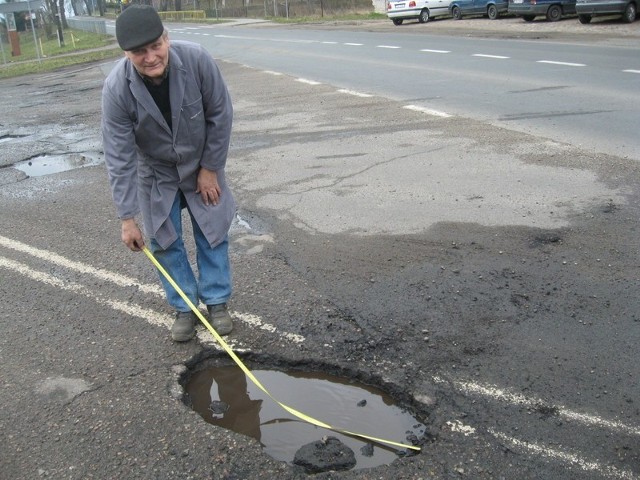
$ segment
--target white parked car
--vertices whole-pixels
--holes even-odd
[[[417,19],[421,23],[425,23],[431,18],[439,16],[449,16],[449,5],[452,0],[389,0],[387,4],[387,16],[392,20],[395,25],[401,25],[405,19]]]

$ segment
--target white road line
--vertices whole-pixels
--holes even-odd
[[[541,399],[533,397],[529,397],[490,385],[483,385],[473,382],[468,382],[453,380],[446,380],[439,377],[433,377],[434,383],[449,384],[463,393],[478,395],[513,405],[521,405],[534,408],[544,405],[548,405],[548,403]],[[640,427],[625,424],[621,422],[609,420],[593,415],[576,412],[569,409],[563,406],[552,406],[557,408],[557,414],[562,417],[587,425],[601,427],[614,431],[634,435],[640,435]]]
[[[474,54],[471,56],[478,57],[488,58],[501,59],[508,59],[511,57],[495,55],[483,54]]]
[[[50,274],[33,269],[21,263],[8,259],[4,257],[0,257],[0,267],[4,267],[12,270],[39,282],[44,283],[62,290],[69,291],[93,299],[97,303],[103,305],[131,316],[141,318],[154,325],[169,327],[172,323],[172,316],[164,314],[129,303],[120,302],[100,297],[96,291],[90,290],[83,286],[77,283],[64,281]]]
[[[312,85],[321,85],[321,83],[316,81],[306,79],[302,78],[297,78],[296,81],[307,84]]]
[[[623,70],[623,72],[628,73],[633,73],[640,74],[640,70],[626,69],[628,70]]]
[[[264,73],[276,76],[281,76],[282,74],[282,73],[274,71],[266,70],[262,72]]]
[[[447,113],[431,109],[424,107],[413,105],[406,105],[402,107],[402,108],[419,112],[424,113],[430,115],[446,118],[448,118],[452,116],[448,114]]]
[[[152,325],[170,329],[173,322],[173,316],[165,314],[149,309],[144,308],[134,304],[117,301],[97,296],[95,292],[83,286],[76,283],[63,281],[50,274],[33,269],[23,264],[8,259],[0,256],[0,267],[8,268],[36,281],[89,298],[98,304],[123,313],[128,316],[136,317],[141,319]],[[222,350],[222,348],[214,338],[207,331],[205,335],[201,330],[198,334],[199,339],[203,343],[211,345],[218,349]],[[235,351],[240,344],[234,339],[225,340]]]
[[[499,440],[509,444],[517,448],[523,449],[536,455],[540,455],[562,461],[562,462],[575,465],[585,471],[596,472],[603,477],[627,480],[636,480],[639,478],[634,473],[626,470],[621,470],[609,465],[603,465],[597,462],[588,460],[575,454],[548,447],[537,443],[524,441],[513,438],[492,429],[487,430]]]
[[[376,49],[377,48],[392,49],[398,49],[402,48],[400,46],[382,45],[377,45]]]
[[[73,261],[48,250],[38,249],[0,235],[0,245],[32,256],[80,273],[90,275],[122,287],[136,286],[140,291],[155,295],[161,298],[165,297],[164,292],[161,287],[140,283],[136,279],[105,270],[101,270],[82,263]],[[306,337],[292,333],[279,331],[274,325],[263,322],[261,318],[256,315],[232,311],[231,315],[249,325],[274,333],[278,332],[280,336],[296,343],[302,343]],[[14,270],[35,280],[55,286],[70,285],[48,274],[34,270],[23,264],[0,257],[4,261],[0,265]],[[114,302],[114,308],[131,315],[145,319],[152,323],[154,318],[165,317],[161,324],[170,326],[173,320],[170,315],[162,314],[136,306],[108,300],[101,300],[105,302]],[[72,289],[85,296],[96,297],[97,293],[77,284],[78,290]]]
[[[584,67],[587,65],[583,64],[566,62],[553,61],[543,60],[538,60],[537,63],[541,63],[557,65],[570,66],[580,67]]]
[[[363,46],[363,44],[361,43],[350,43],[346,42],[348,43],[344,43],[344,45],[351,46]]]
[[[335,45],[339,43],[335,41],[323,41],[320,43],[324,44],[328,44]]]
[[[356,91],[345,89],[339,89],[338,92],[364,98],[368,98],[373,97],[373,95],[364,93],[361,93]]]
[[[85,264],[68,259],[51,251],[35,248],[21,242],[16,241],[0,235],[0,245],[41,259],[74,271],[91,275],[97,278],[111,282],[119,286],[127,287],[134,286],[143,292],[155,295],[164,298],[164,292],[161,287],[153,285],[141,284],[134,278],[99,269]]]
[[[442,54],[451,53],[451,51],[442,50],[426,49],[422,49],[419,51],[423,52],[432,53],[440,53]]]

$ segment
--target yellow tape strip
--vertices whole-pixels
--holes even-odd
[[[420,451],[420,447],[400,443],[342,429],[336,428],[307,415],[282,403],[275,398],[271,394],[259,381],[245,365],[224,340],[215,330],[197,308],[189,299],[181,289],[148,249],[144,246],[143,251],[155,266],[174,288],[213,336],[221,346],[242,370],[249,379],[268,396],[285,410],[296,417],[316,426],[341,433],[401,448],[405,448]]]

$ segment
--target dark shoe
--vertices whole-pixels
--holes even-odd
[[[172,339],[177,342],[183,342],[191,340],[196,335],[195,325],[196,321],[195,314],[191,312],[177,312],[175,320],[171,330]]]
[[[233,330],[233,323],[228,311],[226,304],[219,304],[217,305],[211,305],[207,306],[209,313],[209,322],[219,335],[227,335]]]

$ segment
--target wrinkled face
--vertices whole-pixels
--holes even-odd
[[[133,64],[136,69],[141,75],[152,78],[162,78],[169,62],[169,40],[166,32],[155,41],[137,49],[129,51],[125,51],[125,55]]]

